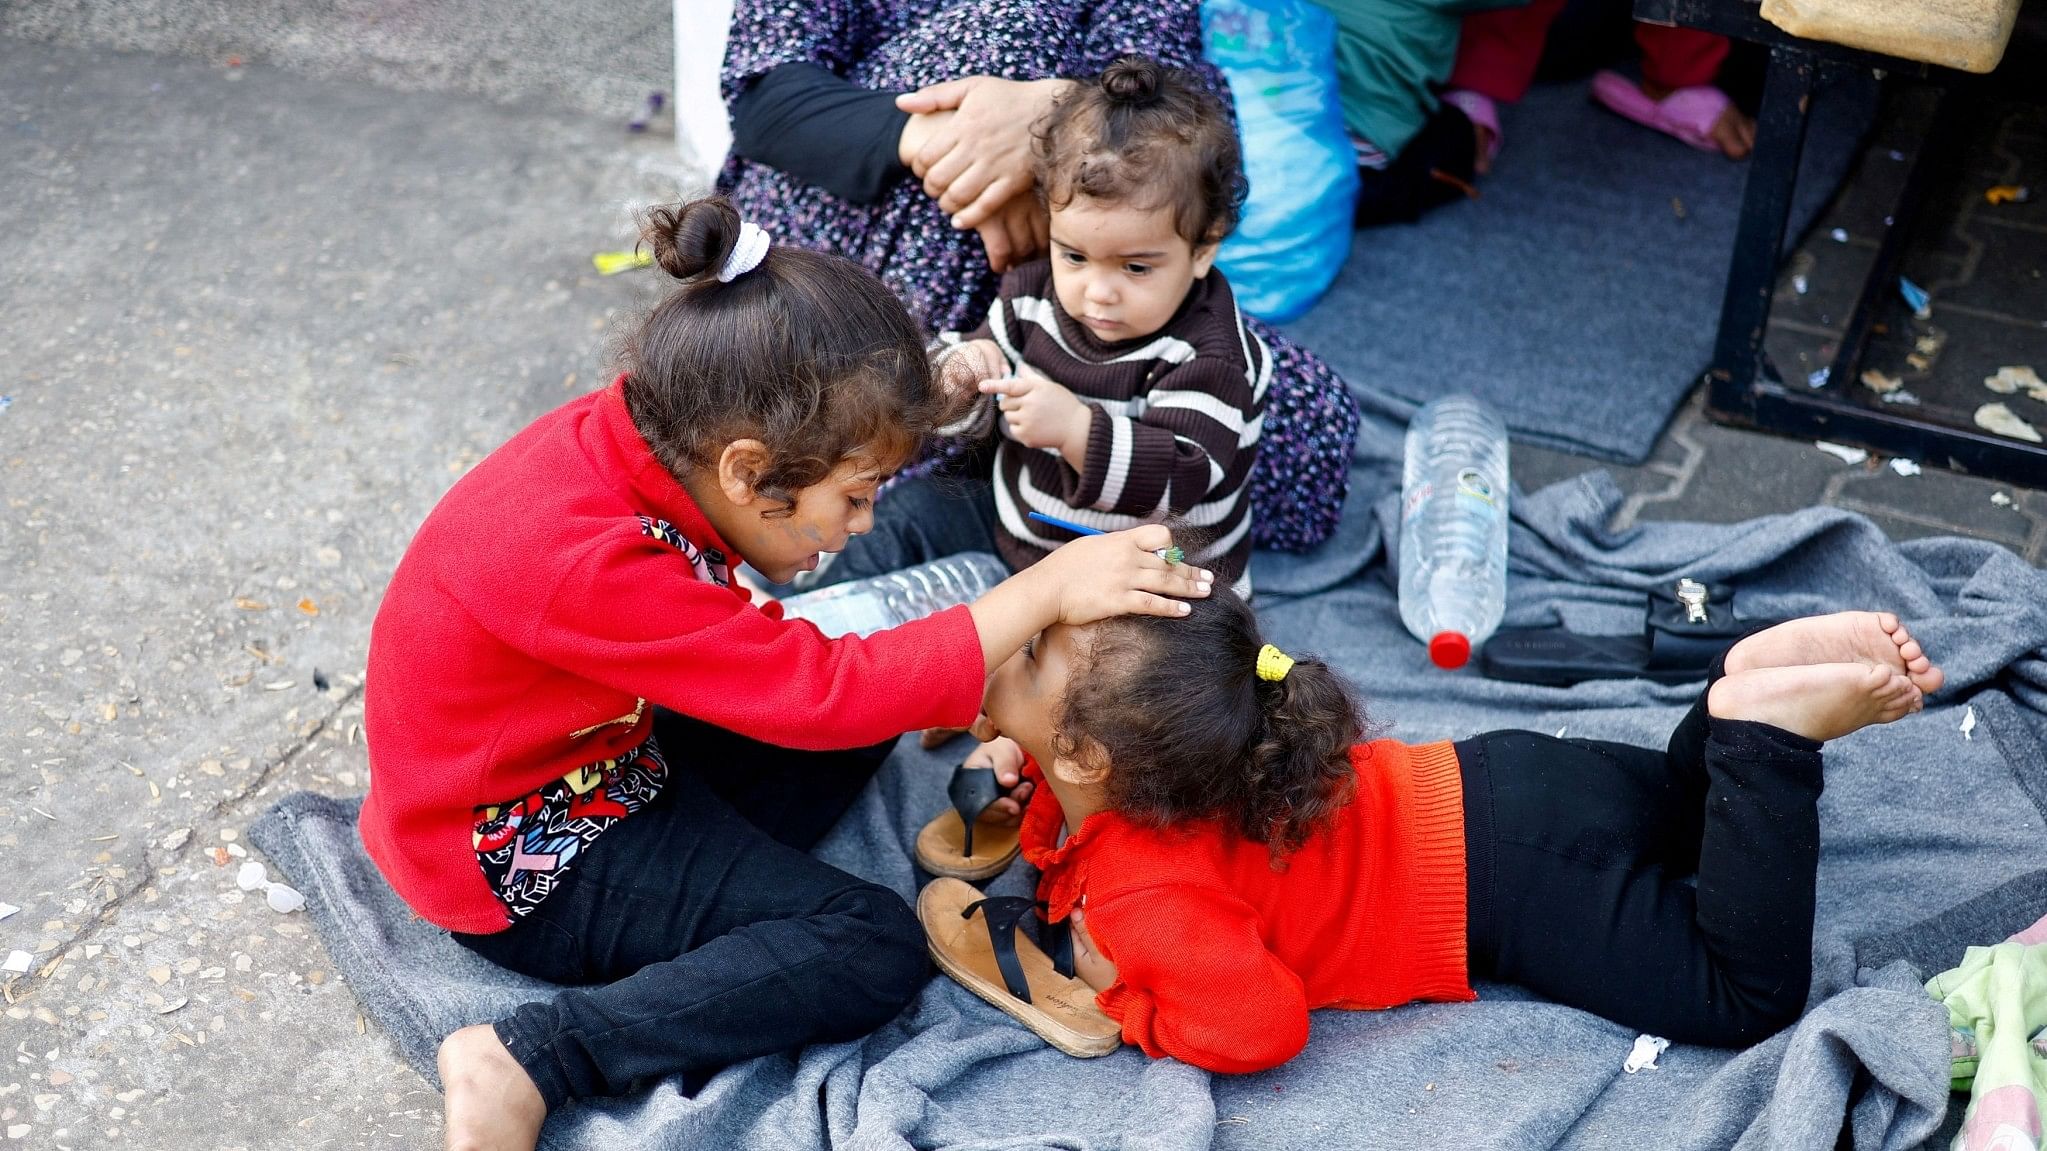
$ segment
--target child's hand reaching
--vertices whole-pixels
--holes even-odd
[[[999,785],[1013,789],[1009,795],[994,802],[981,817],[985,821],[1011,826],[1020,821],[1023,810],[1034,790],[1034,784],[1022,781],[1021,772],[1025,757],[1023,749],[1012,738],[998,737],[978,747],[964,759],[964,766],[993,768]]]
[[[1026,641],[1053,622],[1077,626],[1118,615],[1133,614],[1179,617],[1189,613],[1187,599],[1208,597],[1213,586],[1213,572],[1185,564],[1169,564],[1160,553],[1173,544],[1170,530],[1154,523],[1124,531],[1080,538],[1062,545],[1044,559],[1004,581],[968,606],[982,647],[985,669],[991,672],[1018,651]]]
[[[1087,443],[1092,423],[1092,407],[1075,396],[1070,389],[1034,371],[1020,372],[1014,377],[981,380],[979,391],[996,396],[1011,438],[1025,447],[1057,449],[1076,473],[1085,469]]]
[[[978,339],[959,343],[947,351],[941,365],[941,380],[949,392],[962,397],[972,394],[982,382],[1006,377],[1010,372],[1010,366],[999,345],[993,339]]]

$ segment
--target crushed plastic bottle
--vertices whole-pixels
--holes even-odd
[[[1433,663],[1448,670],[1461,667],[1498,626],[1504,613],[1509,487],[1507,431],[1499,416],[1474,397],[1452,394],[1427,403],[1411,420],[1406,436],[1400,545],[1399,604],[1403,624],[1427,645]]]
[[[874,577],[833,585],[781,600],[785,617],[809,620],[828,636],[858,635],[864,636],[976,600],[1010,575],[999,557],[982,552],[964,552]]]

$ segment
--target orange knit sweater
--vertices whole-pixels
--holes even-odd
[[[1162,830],[1143,827],[1113,811],[1097,812],[1059,844],[1064,815],[1034,763],[1025,772],[1038,780],[1022,829],[1025,858],[1043,871],[1039,892],[1055,922],[1082,908],[1095,946],[1117,967],[1118,982],[1098,995],[1098,1004],[1122,1025],[1124,1038],[1154,1056],[1170,1056],[1217,1072],[1242,1073],[1279,1066],[1306,1043],[1310,1008],[1383,1009],[1415,1000],[1472,1001],[1466,954],[1466,878],[1461,779],[1450,742],[1411,746],[1382,739],[1351,749],[1358,780],[1355,799],[1277,870],[1266,848],[1207,820]]]

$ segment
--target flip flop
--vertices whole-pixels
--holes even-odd
[[[993,768],[961,765],[955,769],[946,789],[954,809],[942,813],[920,830],[915,843],[915,858],[932,875],[972,881],[988,879],[1005,871],[1020,852],[1020,826],[984,820],[989,808],[1012,790],[999,785]]]
[[[1082,1059],[1106,1055],[1121,1046],[1121,1027],[1096,1005],[1094,989],[1073,976],[1071,938],[1064,925],[1054,925],[1053,956],[1049,956],[1020,931],[1021,922],[1040,905],[1021,897],[985,897],[962,880],[940,878],[925,887],[918,897],[918,910],[932,958],[945,973],[980,998],[1008,1014],[1057,1049]]]
[[[1610,70],[1601,70],[1592,78],[1591,97],[1603,106],[1627,119],[1671,136],[1697,149],[1718,154],[1723,151],[1711,135],[1712,129],[1731,102],[1727,94],[1710,84],[1677,89],[1660,101],[1650,98],[1635,81]]]
[[[1475,127],[1485,129],[1490,133],[1486,156],[1488,162],[1496,160],[1504,141],[1498,114],[1497,104],[1493,99],[1475,91],[1460,89],[1453,89],[1444,92],[1441,97],[1442,101],[1457,107],[1464,112]]]

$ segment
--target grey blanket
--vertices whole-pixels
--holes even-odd
[[[1127,1049],[1093,1062],[1066,1058],[941,976],[893,1023],[860,1042],[815,1047],[730,1068],[692,1097],[666,1082],[629,1097],[569,1106],[548,1121],[545,1148],[1035,1148],[1191,1151],[1202,1148],[1554,1147],[1828,1148],[1847,1123],[1857,1149],[1916,1147],[1938,1129],[1948,1104],[1946,1018],[1917,980],[2037,917],[2046,894],[2041,805],[2047,794],[2047,577],[1995,545],[1949,538],[1892,545],[1865,519],[1825,508],[1727,526],[1654,524],[1614,533],[1603,528],[1621,497],[1603,472],[1516,498],[1510,624],[1562,619],[1581,629],[1623,633],[1640,627],[1642,590],[1684,574],[1738,584],[1737,613],[1767,618],[1869,605],[1898,610],[1947,668],[1950,686],[1921,714],[1829,745],[1813,1000],[1800,1025],[1746,1052],[1673,1047],[1654,1071],[1622,1073],[1635,1034],[1593,1016],[1488,984],[1475,1004],[1417,1005],[1380,1013],[1316,1012],[1308,1051],[1272,1073],[1224,1078]],[[1372,716],[1404,740],[1442,739],[1505,725],[1660,745],[1696,689],[1620,680],[1552,690],[1436,671],[1398,624],[1382,532],[1394,499],[1362,500],[1331,547],[1309,557],[1259,556],[1260,613],[1275,643],[1328,656],[1362,683]],[[303,794],[283,800],[250,834],[309,899],[314,921],[365,1010],[429,1079],[439,1037],[548,989],[485,964],[409,914],[367,864],[355,838],[353,805]],[[941,807],[944,778],[964,746],[926,753],[907,740],[818,854],[911,897],[919,882],[910,854],[916,828]],[[1366,431],[1354,492],[1384,493],[1395,426],[1385,409]],[[1021,893],[1029,878],[1019,865],[994,890]]]

